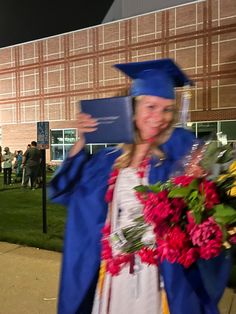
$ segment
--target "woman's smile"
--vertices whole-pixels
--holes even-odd
[[[149,139],[149,138],[157,135],[165,129],[169,127],[173,120],[174,116],[174,109],[173,100],[169,99],[162,98],[157,96],[141,96],[138,101],[135,114],[135,118],[136,126],[139,131],[140,135],[142,139]]]

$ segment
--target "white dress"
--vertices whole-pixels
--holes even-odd
[[[92,314],[162,314],[161,299],[161,293],[159,285],[158,270],[156,266],[141,263],[137,256],[135,259],[135,270],[133,274],[130,274],[130,266],[128,265],[123,268],[118,276],[112,276],[106,273],[102,294],[100,296],[97,289]],[[112,231],[130,224],[134,218],[138,217],[142,212],[142,206],[136,197],[133,188],[141,183],[135,169],[131,168],[125,168],[120,171],[116,183],[113,200],[111,223],[112,227]]]

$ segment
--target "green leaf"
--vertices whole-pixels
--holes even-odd
[[[134,219],[134,223],[135,222],[139,223],[144,224],[145,220],[144,221],[144,216],[142,215]]]
[[[229,224],[230,225],[236,223],[236,214],[234,217],[230,216],[232,217],[227,217],[217,216],[213,215],[216,222],[223,225]]]
[[[158,193],[162,190],[161,185],[162,184],[158,184],[154,185],[149,185],[149,190],[155,193]]]
[[[196,224],[200,224],[202,219],[202,217],[201,212],[194,210],[190,212],[193,214],[194,219],[196,223]]]
[[[139,192],[143,193],[148,192],[149,189],[148,186],[140,185],[133,188],[138,192]]]
[[[177,197],[186,197],[188,196],[190,191],[189,187],[182,187],[174,189],[169,192],[168,197],[172,198]]]
[[[214,210],[215,212],[214,216],[217,215],[215,216],[222,217],[228,217],[236,215],[236,210],[232,207],[227,205],[221,204],[214,206]]]
[[[194,191],[190,193],[192,194],[189,195],[189,199],[191,200],[195,200],[198,199],[198,191]]]
[[[219,148],[217,147],[217,143],[215,142],[211,142],[207,144],[205,144],[206,149],[204,153],[203,159],[201,160],[200,164],[203,168],[207,170],[211,169],[212,165],[217,161],[218,152]]]
[[[218,223],[225,224],[231,224],[236,222],[236,210],[233,208],[227,205],[221,204],[217,205],[214,208],[215,214],[214,212],[213,216]]]
[[[188,187],[192,190],[198,190],[199,184],[198,180],[196,179],[194,179],[190,184]]]
[[[231,144],[229,144],[222,146],[220,149],[220,153],[217,160],[217,163],[223,164],[228,162],[233,159],[233,148],[229,145]]]

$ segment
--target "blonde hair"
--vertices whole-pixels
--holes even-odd
[[[135,149],[137,144],[139,144],[143,143],[142,139],[141,139],[137,128],[135,124],[135,143],[133,144],[126,144],[124,143],[117,146],[123,151],[122,155],[117,158],[114,165],[114,168],[119,168],[119,169],[128,167],[130,164],[134,155]],[[176,119],[176,110],[175,110],[173,118],[168,128],[162,131],[155,139],[151,145],[150,150],[151,155],[155,157],[160,160],[161,160],[165,159],[165,155],[163,151],[159,148],[159,146],[167,141],[171,135],[173,131],[173,124],[175,123]],[[135,112],[135,107],[138,101],[139,102],[142,98],[142,96],[139,96],[133,99],[133,104],[134,110]]]

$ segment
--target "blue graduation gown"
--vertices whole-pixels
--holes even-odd
[[[62,204],[68,208],[68,215],[65,233],[64,246],[60,285],[58,309],[58,314],[87,314],[91,313],[94,294],[98,277],[98,273],[100,265],[100,251],[101,229],[104,224],[108,209],[104,197],[108,186],[107,183],[114,161],[122,152],[113,148],[109,148],[100,151],[89,159],[83,150],[75,156],[66,159],[50,183],[49,196],[52,201]],[[194,279],[189,279],[184,272],[182,266],[164,262],[161,268],[165,283],[167,292],[168,301],[170,305],[171,314],[205,314],[200,304],[200,297],[196,293],[189,283]],[[176,128],[167,142],[161,146],[167,157],[161,166],[156,166],[157,160],[155,159],[151,160],[151,166],[149,178],[149,182],[153,184],[159,181],[165,182],[174,169],[176,162],[182,158],[191,148],[194,138],[192,133],[184,129]],[[223,291],[228,273],[227,270],[223,280],[223,284],[219,289],[218,294],[220,297]],[[179,292],[183,287],[183,293]],[[196,309],[195,313],[192,309]]]

